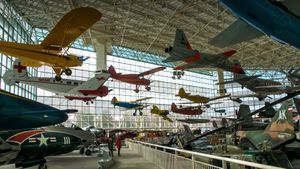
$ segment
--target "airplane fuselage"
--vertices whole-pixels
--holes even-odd
[[[56,128],[53,128],[49,130],[47,128],[43,129],[16,130],[10,131],[4,131],[0,132],[0,137],[4,140],[9,144],[15,144],[20,145],[20,151],[15,159],[11,159],[5,164],[10,164],[15,163],[16,167],[28,167],[40,164],[45,162],[44,156],[56,155],[68,153],[74,150],[78,145],[82,144],[83,137],[79,136],[86,131],[77,131],[73,129],[67,128],[60,130],[60,126]],[[79,135],[73,135],[72,131]],[[87,136],[87,140],[91,137]]]
[[[273,86],[279,86],[283,85],[279,82],[271,80],[256,78],[257,79],[247,80],[237,80],[239,84],[240,84],[250,90],[256,93],[264,95],[275,94],[280,94],[286,92],[280,87],[270,87]],[[267,88],[262,88],[265,87]],[[269,87],[271,88],[268,88]]]
[[[220,0],[225,5],[235,14],[243,20],[257,29],[262,32],[274,39],[282,43],[289,44],[296,47],[296,48],[300,49],[300,23],[299,14],[294,13],[282,4],[280,4],[285,2],[276,1],[272,2],[269,0],[252,0],[248,1],[232,0]]]
[[[55,108],[18,96],[9,93],[4,91],[0,91],[0,109],[1,107],[0,116],[0,130],[11,130],[23,128],[28,128],[46,126],[61,123],[68,119],[68,115],[65,113],[71,112],[75,112],[78,110],[59,110]]]
[[[114,103],[113,105],[121,107],[126,108],[128,109],[141,107],[142,105],[134,103],[124,102],[116,102],[118,103]]]
[[[185,115],[198,115],[202,114],[203,111],[202,110],[200,107],[193,107],[177,108],[178,107],[174,104],[172,104],[171,109],[172,112]]]
[[[149,79],[145,79],[144,77],[139,76],[135,74],[123,74],[125,75],[120,75],[112,76],[113,78],[118,80],[124,82],[131,84],[137,85],[148,86],[150,85],[150,81]]]
[[[176,67],[175,70],[193,69],[200,68],[213,68],[211,69],[219,68],[223,70],[231,72],[240,73],[242,72],[242,68],[240,64],[237,62],[230,61],[227,57],[221,54],[215,54],[201,53],[199,52],[194,55],[185,59],[181,60],[187,63],[186,65]],[[182,54],[184,54],[187,49],[182,49]],[[173,56],[172,56],[172,52],[170,57],[175,57]],[[180,55],[179,52],[178,55]]]
[[[110,91],[107,87],[102,84],[109,78],[109,74],[107,73],[96,74],[94,78],[89,79],[88,81],[84,81],[67,79],[62,79],[58,81],[53,78],[30,77],[25,73],[18,73],[16,69],[13,70],[7,70],[3,77],[4,82],[8,85],[13,85],[16,83],[22,83],[37,87],[57,94],[62,95],[66,98],[70,100],[81,100],[86,102],[94,100],[97,96],[102,97],[107,96]]]
[[[56,67],[64,69],[70,67],[72,67],[81,66],[83,62],[78,60],[78,57],[74,55],[63,55],[51,52],[51,50],[48,50],[42,49],[40,45],[25,44],[21,44],[13,42],[10,42],[0,41],[0,52],[20,59],[21,60],[23,60],[22,64],[26,66],[35,67],[40,67],[41,65],[45,65],[53,67]]]
[[[185,98],[196,103],[208,103],[210,99],[206,97],[198,95],[190,95],[182,98]]]

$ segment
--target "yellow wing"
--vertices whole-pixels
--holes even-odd
[[[140,102],[146,100],[152,99],[154,97],[143,97],[145,98],[138,99],[134,101],[130,101],[130,103]]]
[[[101,18],[101,13],[97,10],[93,8],[87,7],[82,7],[73,10],[68,13],[60,20],[41,44],[42,48],[47,49],[56,50],[59,52],[62,48],[66,47],[75,40],[96,22]]]

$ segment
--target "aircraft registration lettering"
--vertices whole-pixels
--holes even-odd
[[[278,120],[285,120],[286,119],[285,110],[280,110],[279,113]]]

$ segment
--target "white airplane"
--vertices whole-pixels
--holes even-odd
[[[106,70],[96,72],[95,76],[87,81],[73,80],[67,79],[63,79],[60,81],[56,81],[55,78],[30,77],[29,78],[27,71],[26,66],[21,65],[20,60],[15,60],[12,70],[7,70],[3,77],[4,82],[9,86],[14,85],[17,83],[21,83],[26,84],[40,88],[58,94],[56,95],[61,95],[70,100],[80,100],[85,101],[87,105],[98,97],[102,97],[107,96],[110,91],[107,86],[102,85],[109,79],[110,75]]]

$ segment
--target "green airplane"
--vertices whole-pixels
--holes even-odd
[[[283,103],[272,119],[272,121],[263,129],[252,130],[255,129],[250,125],[251,123],[256,124],[250,120],[251,116],[247,116],[243,113],[251,114],[250,109],[245,105],[241,105],[239,114],[245,119],[236,125],[242,125],[245,127],[241,131],[239,126],[233,131],[224,131],[224,129],[229,129],[228,125],[223,127],[223,133],[220,129],[218,132],[212,132],[204,137],[196,138],[188,127],[184,125],[185,131],[182,136],[177,138],[177,145],[181,148],[194,151],[233,158],[238,159],[266,164],[280,167],[293,168],[292,163],[291,162],[300,158],[300,148],[299,144],[300,140],[299,135],[300,135],[299,131],[295,132],[294,128],[293,113],[293,102],[290,100]],[[191,142],[187,140],[194,140]]]
[[[35,165],[39,165],[38,169],[47,169],[46,160],[44,157],[68,153],[73,151],[77,146],[84,144],[86,145],[94,143],[95,139],[95,135],[89,132],[72,128],[60,127],[46,127],[48,128],[19,130],[3,131],[0,132],[0,165],[11,164],[15,164],[16,168],[20,167],[25,168],[30,167]]]

